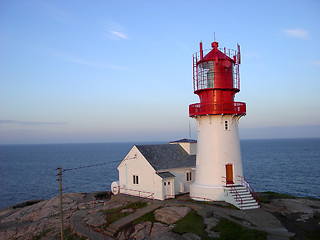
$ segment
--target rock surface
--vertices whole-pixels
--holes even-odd
[[[251,214],[262,212],[276,216],[275,220],[282,223],[285,228],[291,232],[297,233],[295,239],[304,239],[304,235],[308,231],[319,231],[320,227],[320,201],[307,199],[296,198],[292,199],[273,199],[268,203],[263,203],[260,210],[252,211],[241,211],[228,209],[220,207],[193,203],[181,202],[179,205],[168,202],[163,202],[163,207],[154,211],[155,218],[156,222],[142,222],[136,225],[130,225],[123,229],[118,235],[118,239],[149,239],[158,240],[165,239],[192,240],[201,239],[196,235],[191,233],[187,233],[180,235],[171,231],[177,221],[186,216],[192,207],[197,210],[198,214],[202,216],[209,237],[219,237],[219,233],[213,232],[210,229],[218,223],[223,214],[243,225],[249,222],[248,227],[259,226],[260,222]],[[23,239],[32,239],[33,237],[43,235],[40,239],[54,239],[60,236],[60,225],[59,198],[55,197],[50,200],[38,201],[34,201],[32,205],[23,203],[12,207],[0,210],[0,240]],[[78,218],[84,223],[96,229],[100,228],[105,222],[105,215],[102,211],[123,207],[132,201],[126,197],[123,199],[116,198],[112,199],[100,199],[98,200],[95,193],[88,194],[82,193],[68,193],[63,195],[63,219],[65,227],[70,227],[73,223],[69,219],[75,212],[84,214]],[[285,236],[271,235],[268,236],[268,240],[275,239],[288,239],[291,237]],[[130,213],[131,208],[123,211]],[[306,229],[301,229],[302,225]]]
[[[59,205],[60,203],[58,195],[50,200],[45,200],[34,204],[34,205],[17,208],[9,207],[0,211],[0,240],[23,239],[32,239],[32,237],[42,234],[47,231],[46,236],[41,239],[51,239],[55,236],[59,235],[60,231],[60,210]],[[95,201],[94,193],[90,194],[80,193],[67,193],[63,195],[63,221],[65,226],[69,226],[69,217],[79,208],[83,208],[94,209]],[[25,204],[18,204],[22,206]]]
[[[191,209],[188,207],[170,206],[168,207],[164,207],[160,209],[156,210],[155,209],[154,215],[155,213],[155,219],[166,224],[172,224],[176,222],[184,217],[188,214]]]

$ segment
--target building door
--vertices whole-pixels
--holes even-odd
[[[174,198],[172,191],[172,181],[170,180],[164,180],[164,190],[165,198]]]
[[[226,164],[226,183],[229,184],[234,184],[233,177],[233,165],[231,164]]]

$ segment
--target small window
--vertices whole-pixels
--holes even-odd
[[[139,179],[138,175],[133,175],[133,184],[139,184]]]
[[[170,185],[170,182],[168,182],[168,185]]]
[[[166,182],[164,182],[164,186],[166,186]]]
[[[226,119],[225,123],[224,128],[225,126],[225,130],[229,130],[229,123]]]
[[[188,182],[192,181],[192,172],[186,172],[186,181]]]

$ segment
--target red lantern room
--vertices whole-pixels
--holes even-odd
[[[189,115],[192,117],[200,115],[217,114],[231,114],[246,115],[246,104],[242,102],[234,102],[234,97],[236,93],[240,91],[239,67],[240,61],[240,48],[238,44],[238,51],[223,48],[218,48],[218,42],[212,42],[212,48],[204,57],[204,52],[202,48],[202,42],[200,42],[200,52],[195,53],[193,56],[193,77],[194,93],[198,95],[200,99],[200,103],[189,105]]]

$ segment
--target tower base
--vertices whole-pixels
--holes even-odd
[[[199,185],[195,183],[192,183],[190,186],[190,196],[193,200],[202,201],[224,201],[225,199],[225,187],[220,185],[221,186],[205,185]]]

